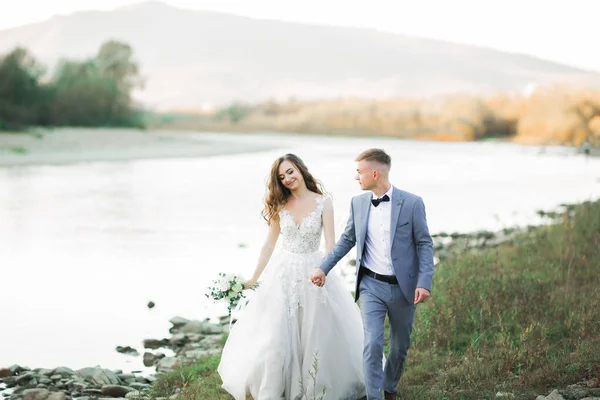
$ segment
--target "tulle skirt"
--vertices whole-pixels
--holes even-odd
[[[224,387],[236,400],[266,400],[279,399],[294,400],[304,398],[305,392],[310,400],[322,396],[326,400],[350,399],[354,400],[364,396],[362,355],[363,343],[363,330],[360,312],[351,295],[335,271],[330,272],[323,288],[313,285],[310,279],[311,272],[319,266],[324,256],[319,252],[309,253],[294,253],[283,250],[274,256],[264,272],[260,287],[252,294],[246,307],[240,312],[227,340],[218,369]]]

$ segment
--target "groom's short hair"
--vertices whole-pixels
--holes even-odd
[[[384,165],[390,168],[391,166],[391,158],[383,149],[374,148],[363,151],[361,154],[359,154],[355,161],[374,161]]]

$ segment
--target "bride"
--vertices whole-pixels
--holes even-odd
[[[332,201],[323,195],[322,186],[309,172],[302,160],[293,154],[286,154],[275,161],[271,169],[263,215],[269,226],[269,232],[260,254],[254,275],[246,284],[246,289],[254,285],[263,274],[261,284],[233,327],[224,348],[218,369],[224,388],[237,400],[253,399],[258,400],[286,399],[293,400],[323,396],[325,400],[349,399],[354,400],[364,396],[362,357],[363,331],[359,309],[337,275],[331,274],[322,288],[310,282],[310,273],[321,264],[323,255],[319,250],[323,230],[327,252],[334,246],[334,220]],[[271,259],[277,240],[281,235],[282,249]]]

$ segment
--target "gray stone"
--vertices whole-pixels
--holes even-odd
[[[132,388],[124,386],[116,385],[107,385],[102,387],[101,391],[102,395],[107,396],[119,398],[123,397],[128,393],[133,390]]]
[[[20,366],[15,364],[10,367],[9,368],[10,374],[11,376],[19,374],[27,370],[27,368],[23,367]]]
[[[129,385],[129,386],[134,389],[140,391],[151,387],[151,385],[145,383],[135,382]]]
[[[547,396],[546,395],[546,400],[564,400],[563,396],[555,389]]]
[[[102,395],[101,390],[93,388],[89,388],[84,390],[83,390],[82,394],[90,396],[98,396]]]
[[[69,377],[76,374],[73,370],[67,367],[59,367],[55,369],[53,373],[55,375],[61,375],[64,377]]]
[[[54,392],[50,394],[50,396],[46,399],[49,400],[66,400],[66,394],[63,392]]]
[[[180,363],[180,361],[175,357],[166,357],[159,361],[157,365],[157,371],[160,372],[166,372],[171,370],[177,367]]]
[[[162,340],[154,339],[144,339],[143,344],[144,348],[149,349],[157,349],[159,348],[168,346],[170,340],[166,339],[160,339]]]
[[[187,323],[181,328],[181,333],[209,334],[216,334],[223,333],[223,327],[219,325],[194,320]]]
[[[133,390],[125,395],[125,398],[128,399],[136,398],[141,396],[141,393],[139,391],[135,390]]]
[[[187,334],[187,336],[190,342],[199,342],[205,338],[205,336],[201,334],[195,333],[189,333],[191,334]]]
[[[74,382],[71,386],[72,390],[82,392],[89,387],[88,386],[86,383],[82,382]]]
[[[166,356],[162,353],[160,353],[154,354],[149,352],[145,352],[143,356],[143,362],[144,366],[149,367],[156,365],[160,359],[164,358]]]
[[[62,379],[62,375],[58,374],[54,374],[50,376],[50,379],[53,380],[58,381]]]
[[[96,373],[102,370],[100,367],[87,367],[81,369],[77,371],[77,375],[81,377],[85,380],[87,381],[91,381],[91,380]]]
[[[44,388],[40,389],[28,389],[22,392],[23,396],[24,394],[24,400],[45,400],[49,397],[50,393],[51,392],[47,389]]]
[[[28,383],[31,384],[37,384],[37,379],[36,381],[35,373],[31,372],[26,372],[16,377],[15,382],[19,385],[24,385]]]
[[[118,385],[120,382],[116,374],[109,370],[98,367],[91,368],[89,367],[78,370],[77,374],[87,381],[99,386],[110,385]]]
[[[5,387],[10,388],[16,386],[16,377],[12,376],[4,378],[3,379],[3,383],[7,386]]]
[[[563,391],[561,391],[564,397],[568,399],[571,399],[578,400],[588,396],[589,394],[589,389],[586,387],[581,386],[577,385],[570,385]]]
[[[192,350],[185,352],[185,357],[192,359],[198,359],[206,356],[209,355],[209,350]]]
[[[187,322],[181,329],[181,333],[196,333],[201,334],[203,330],[203,322],[196,320],[195,320]]]
[[[190,320],[177,316],[173,318],[168,321],[174,326],[172,327],[178,328],[183,326],[187,323],[191,321]]]
[[[169,344],[172,346],[182,346],[189,342],[189,339],[187,335],[183,333],[179,333],[172,335],[172,336],[169,340]]]

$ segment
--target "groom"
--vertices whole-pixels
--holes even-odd
[[[429,297],[434,269],[432,240],[428,231],[424,203],[420,197],[393,187],[389,181],[391,157],[380,149],[368,149],[357,157],[357,180],[362,189],[371,191],[352,198],[349,219],[345,230],[339,240],[318,269],[313,272],[311,279],[317,286],[323,286],[327,274],[356,244],[357,250],[357,272],[355,301],[360,299],[365,338],[363,355],[366,392],[368,400],[381,400],[383,391],[386,400],[396,399],[396,390],[408,352],[412,327],[417,304],[425,302]],[[384,322],[386,313],[389,317],[390,329],[390,345],[386,366],[382,368],[384,333]]]

